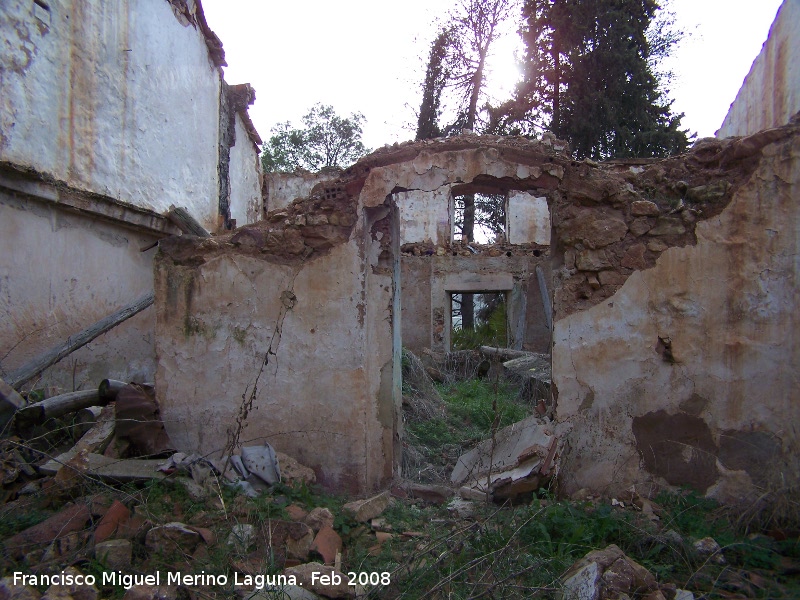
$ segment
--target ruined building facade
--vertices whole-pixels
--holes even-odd
[[[782,480],[796,482],[797,437],[790,425],[799,415],[796,395],[798,270],[797,187],[800,176],[800,139],[796,124],[742,138],[701,140],[685,157],[600,164],[573,160],[563,142],[472,136],[405,144],[377,152],[258,223],[209,241],[174,238],[163,243],[156,265],[158,394],[166,421],[181,424],[169,433],[186,450],[211,452],[227,446],[238,413],[248,411],[243,439],[262,438],[314,468],[325,486],[364,493],[396,477],[402,446],[400,354],[410,328],[426,332],[414,343],[446,350],[448,325],[437,321],[450,291],[499,290],[525,297],[526,311],[510,303],[509,329],[519,322],[521,344],[530,343],[529,330],[548,326],[545,303],[530,275],[545,268],[552,305],[553,394],[547,414],[572,427],[559,463],[564,489],[619,490],[638,483],[689,485],[727,501],[731,493]],[[452,195],[461,191],[496,191],[522,199],[519,209],[536,215],[543,201],[551,227],[549,247],[524,238],[504,245],[499,256],[468,252],[452,240]]]
[[[228,86],[220,71],[225,62],[221,44],[207,25],[199,3],[161,0],[35,0],[8,0],[0,5],[0,32],[5,42],[0,58],[0,266],[0,365],[4,378],[37,355],[153,289],[153,242],[180,231],[164,216],[172,205],[183,207],[210,232],[257,220],[262,213],[258,136],[246,112],[255,95],[248,85]],[[120,379],[152,380],[155,371],[154,312],[151,307],[45,372],[35,386],[70,391],[112,375]]]

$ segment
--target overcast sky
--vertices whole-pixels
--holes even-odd
[[[370,0],[279,0],[202,0],[209,27],[222,39],[226,55],[225,80],[232,84],[250,82],[256,90],[257,100],[249,112],[262,138],[266,140],[276,122],[291,121],[299,127],[302,115],[316,102],[333,105],[341,116],[358,111],[366,116],[364,143],[374,149],[388,143],[414,138],[415,110],[419,103],[419,85],[424,73],[424,60],[435,31],[435,20],[454,4],[454,0],[405,0],[399,3]],[[782,0],[672,0],[671,5],[681,28],[690,34],[676,51],[670,66],[677,76],[671,87],[674,111],[686,113],[682,125],[701,136],[711,136],[717,131],[765,39]],[[493,59],[494,79],[510,83],[516,71],[513,54],[517,36],[510,34]],[[503,95],[503,89],[495,89],[495,96]]]

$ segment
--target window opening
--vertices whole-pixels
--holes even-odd
[[[451,306],[451,333],[450,344],[452,350],[459,350],[476,348],[482,345],[498,347],[508,347],[508,333],[507,300],[505,292],[494,292],[474,293],[452,292],[450,296]],[[464,310],[470,298],[472,303],[472,319],[470,323],[469,310]]]
[[[506,209],[507,199],[506,194],[495,194],[475,193],[454,196],[453,233],[453,240],[465,242],[468,237],[469,243],[486,244],[502,243],[507,239],[506,222]]]

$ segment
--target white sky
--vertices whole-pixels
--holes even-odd
[[[274,124],[288,120],[300,127],[302,117],[316,101],[331,105],[344,117],[357,110],[366,116],[363,140],[372,150],[388,143],[413,139],[419,92],[430,42],[435,34],[435,19],[453,5],[455,0],[405,0],[399,3],[368,0],[202,0],[208,24],[222,40],[229,66],[224,69],[228,84],[252,83],[258,98],[249,113],[262,138],[267,140]],[[674,111],[686,113],[681,125],[702,136],[712,136],[719,127],[766,37],[782,0],[672,0],[671,6],[681,28],[690,34],[676,51],[669,66],[677,75],[671,87]],[[497,76],[510,81],[516,72],[512,52],[518,36],[512,35],[493,61]]]

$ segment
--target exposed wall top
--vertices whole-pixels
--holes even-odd
[[[76,190],[90,192],[161,213],[173,205],[186,207],[208,230],[216,230],[220,206],[220,122],[223,54],[221,42],[207,25],[199,0],[123,0],[108,3],[100,0],[61,0],[54,2],[6,0],[0,13],[0,29],[7,49],[0,56],[0,161],[37,171]],[[251,86],[233,86],[235,111],[241,116],[253,154],[257,156],[260,139],[246,112],[255,95]],[[249,157],[245,166],[224,164],[226,169],[259,168]]]
[[[793,115],[800,111],[800,0],[784,0],[769,31],[768,37],[761,50],[717,133],[717,137],[749,135],[761,130],[785,125]]]

